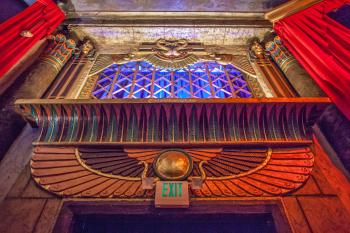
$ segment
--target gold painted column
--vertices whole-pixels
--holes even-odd
[[[271,56],[275,62],[280,68],[283,72],[291,84],[300,96],[305,97],[312,97],[325,96],[324,92],[320,88],[316,83],[309,75],[301,66],[294,57],[287,49],[283,44],[279,36],[275,36],[273,39],[265,44],[266,50],[269,51]]]
[[[253,65],[257,71],[257,73],[261,75],[266,81],[274,97],[293,97],[297,96],[295,91],[285,78],[283,74],[266,53],[263,47],[259,41],[255,40],[252,44],[250,48],[250,58]]]

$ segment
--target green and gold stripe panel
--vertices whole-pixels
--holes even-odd
[[[328,98],[285,98],[253,99],[184,99],[163,99],[157,100],[151,99],[129,100],[20,100],[16,102],[20,112],[40,130],[40,136],[35,144],[43,144],[82,145],[86,144],[119,145],[153,145],[158,144],[163,146],[186,145],[206,145],[213,144],[222,145],[261,144],[265,145],[274,144],[306,144],[311,143],[311,127],[330,102]]]

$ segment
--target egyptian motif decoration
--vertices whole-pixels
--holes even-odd
[[[236,68],[248,76],[255,77],[257,76],[247,57],[246,56],[226,54],[208,54],[203,48],[203,52],[201,49],[196,49],[194,53],[199,53],[196,55],[200,58],[192,63],[199,61],[215,61],[223,65],[231,64]],[[138,54],[121,55],[107,54],[99,54],[96,59],[89,73],[89,76],[93,76],[104,70],[106,68],[114,64],[123,64],[130,61],[137,61],[144,60],[146,55],[154,52],[153,50],[147,47],[142,47],[143,51]]]
[[[42,61],[47,63],[51,65],[59,72],[63,66],[67,61],[70,57],[74,51],[76,47],[76,45],[75,41],[71,39],[67,39],[63,34],[58,34],[56,35],[50,35],[48,36],[48,40],[50,41],[47,49],[46,49],[44,55],[43,53]]]
[[[330,102],[328,98],[255,98],[241,73],[249,74],[250,67],[243,65],[238,68],[233,63],[240,60],[231,55],[212,55],[207,53],[201,45],[183,40],[173,41],[159,40],[155,43],[143,43],[137,53],[121,55],[99,55],[89,74],[105,91],[94,90],[91,84],[89,94],[93,93],[96,99],[69,100],[65,99],[19,100],[16,103],[18,110],[33,126],[38,128],[39,136],[37,141],[33,142],[34,147],[31,163],[31,173],[38,185],[50,192],[63,197],[86,197],[90,198],[153,199],[155,195],[155,185],[163,181],[186,182],[190,198],[214,198],[274,196],[286,195],[303,186],[309,177],[314,163],[314,156],[309,147],[312,143],[312,134],[311,127]],[[106,73],[119,74],[123,68],[129,70],[121,82],[106,75],[97,80],[99,72],[107,68]],[[133,63],[137,69],[146,66],[142,74],[136,73],[129,69]],[[103,95],[111,96],[116,94],[131,97],[126,100],[122,98],[103,98]],[[170,83],[166,83],[163,76],[156,72],[169,73]],[[189,86],[188,96],[181,98],[173,98],[177,95],[185,95],[185,85]],[[232,96],[226,99],[223,90],[230,89]],[[167,56],[167,64],[177,64],[185,67],[168,66],[162,63]],[[210,65],[218,73],[217,77],[210,72]],[[151,78],[154,85],[149,85],[146,76]],[[196,78],[204,85],[196,87]],[[203,67],[192,72],[189,67],[197,67]],[[153,98],[159,88],[159,97]],[[175,86],[178,79],[183,84]],[[225,74],[228,82],[222,82]],[[143,84],[137,83],[138,76]],[[157,57],[150,62],[150,56]],[[161,84],[170,88],[160,88]],[[109,89],[117,86],[117,91]],[[247,64],[242,59],[240,64]],[[185,83],[188,78],[192,83]],[[157,76],[162,83],[156,81]],[[182,74],[175,74],[181,70]],[[199,59],[194,61],[191,57]]]
[[[255,72],[246,56],[227,54],[214,54],[208,51],[206,47],[202,44],[197,42],[190,42],[184,39],[172,40],[159,39],[155,42],[141,43],[137,49],[127,54],[99,54],[96,59],[88,75],[87,80],[82,89],[79,95],[79,99],[86,99],[95,98],[99,99],[112,98],[226,98],[233,98],[242,97],[239,93],[236,93],[237,84],[240,93],[246,92],[243,97],[255,97],[260,98],[266,96],[257,80]],[[101,92],[112,92],[116,88],[125,92],[121,96],[109,93],[101,96]],[[196,90],[192,91],[191,87],[196,85],[200,87],[198,96]],[[158,86],[165,95],[157,95],[157,90]],[[222,94],[218,96],[215,92],[216,89],[221,89]],[[199,94],[207,91],[206,97]],[[134,91],[144,93],[135,95]],[[235,70],[232,79],[231,70]],[[177,94],[174,90],[184,93]],[[156,83],[158,81],[163,83]]]
[[[216,61],[223,65],[231,64],[244,73],[249,76],[256,77],[256,73],[250,64],[248,59],[246,56],[227,54],[217,54],[207,51],[206,47],[201,43],[188,41],[185,39],[174,39],[172,40],[160,39],[155,42],[142,42],[138,48],[128,54],[99,54],[94,64],[89,73],[89,77],[95,75],[103,70],[113,64],[123,64],[130,61],[142,61],[144,60],[149,62],[156,67],[164,69],[174,69],[183,68],[200,61]]]
[[[152,184],[144,184],[145,180],[149,178],[153,182],[166,179],[175,180],[188,180],[190,184],[190,198],[241,197],[268,196],[276,196],[290,193],[303,185],[311,173],[314,161],[312,153],[308,147],[277,149],[266,148],[244,149],[239,149],[232,147],[194,148],[188,148],[173,150],[157,148],[139,149],[125,147],[102,149],[87,147],[78,148],[74,147],[54,147],[36,146],[34,150],[31,165],[33,178],[41,187],[57,195],[67,197],[123,198],[153,198],[155,190]],[[177,161],[165,161],[159,166],[158,155],[175,153],[187,153],[193,162],[190,167],[181,161],[181,156],[169,156],[166,158]]]
[[[90,39],[86,39],[82,45],[81,47],[81,51],[83,54],[89,58],[93,58],[95,54],[95,48],[91,40]]]
[[[189,53],[193,48],[189,46],[189,42],[184,39],[176,40],[172,40],[160,39],[156,41],[155,46],[151,49],[156,52],[145,57],[145,59],[157,67],[168,68],[172,69],[181,68],[185,67],[198,61],[198,57],[192,53]]]
[[[251,47],[251,53],[252,57],[256,58],[257,59],[265,59],[265,51],[263,47],[260,43],[259,43],[260,42],[255,40],[252,44]]]
[[[188,54],[187,49],[188,41],[184,39],[176,40],[175,40],[158,39],[156,42],[156,46],[158,46],[154,49],[157,50],[157,54],[161,57],[165,58],[166,59],[174,59],[183,57],[187,55]]]
[[[290,193],[302,186],[308,178],[313,166],[313,155],[308,146],[312,143],[310,127],[329,102],[325,99],[314,99],[310,100],[299,98],[284,102],[284,100],[252,99],[247,100],[233,99],[229,101],[205,99],[196,101],[190,100],[137,100],[125,102],[118,100],[102,101],[86,101],[70,102],[66,100],[38,100],[34,103],[29,100],[18,101],[19,110],[39,127],[40,138],[35,142],[31,164],[32,176],[41,187],[57,195],[67,197],[132,198],[154,198],[154,183],[160,180],[186,180],[190,185],[189,193],[191,198],[239,197],[264,196],[276,196]]]
[[[275,97],[296,97],[297,95],[296,91],[291,85],[285,78],[283,73],[278,67],[271,59],[270,55],[266,52],[261,42],[257,39],[252,42],[250,47],[249,56],[251,61],[256,68],[267,81],[267,83],[270,87],[270,91],[272,92]]]
[[[311,126],[328,104],[328,100],[311,100],[300,98],[290,99],[288,103],[283,100],[255,99],[183,99],[138,99],[125,101],[121,100],[70,101],[66,100],[37,100],[35,104],[27,101],[18,102],[22,114],[39,127],[40,135],[36,143],[44,145],[51,144],[59,144],[63,145],[70,144],[82,145],[90,143],[104,145],[110,144],[119,145],[131,144],[138,145],[146,145],[157,143],[164,145],[182,144],[199,145],[205,143],[220,145],[245,144],[255,145],[268,143],[277,145],[299,143],[311,143]]]
[[[273,41],[270,41],[265,45],[266,49],[270,54],[276,62],[281,68],[284,72],[289,68],[291,63],[295,61],[295,59],[291,54],[285,47],[282,42],[279,36],[275,36]]]

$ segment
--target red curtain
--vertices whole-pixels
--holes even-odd
[[[63,12],[57,6],[52,0],[39,0],[20,13],[14,16],[0,25],[0,49],[1,53],[0,60],[0,79],[8,71],[9,71],[14,64],[33,46],[39,41],[54,31],[63,20],[65,16]],[[30,31],[34,36],[29,38],[21,36],[21,32],[25,30]]]
[[[344,114],[350,120],[350,29],[335,21],[331,18],[327,16],[327,13],[338,8],[344,4],[350,3],[350,0],[325,0],[302,11],[285,18],[279,21],[275,24],[274,29],[281,38],[285,45],[319,85]]]

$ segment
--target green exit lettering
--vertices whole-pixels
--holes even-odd
[[[162,186],[162,197],[182,197],[182,183],[172,183],[168,182],[170,183],[163,183]]]

